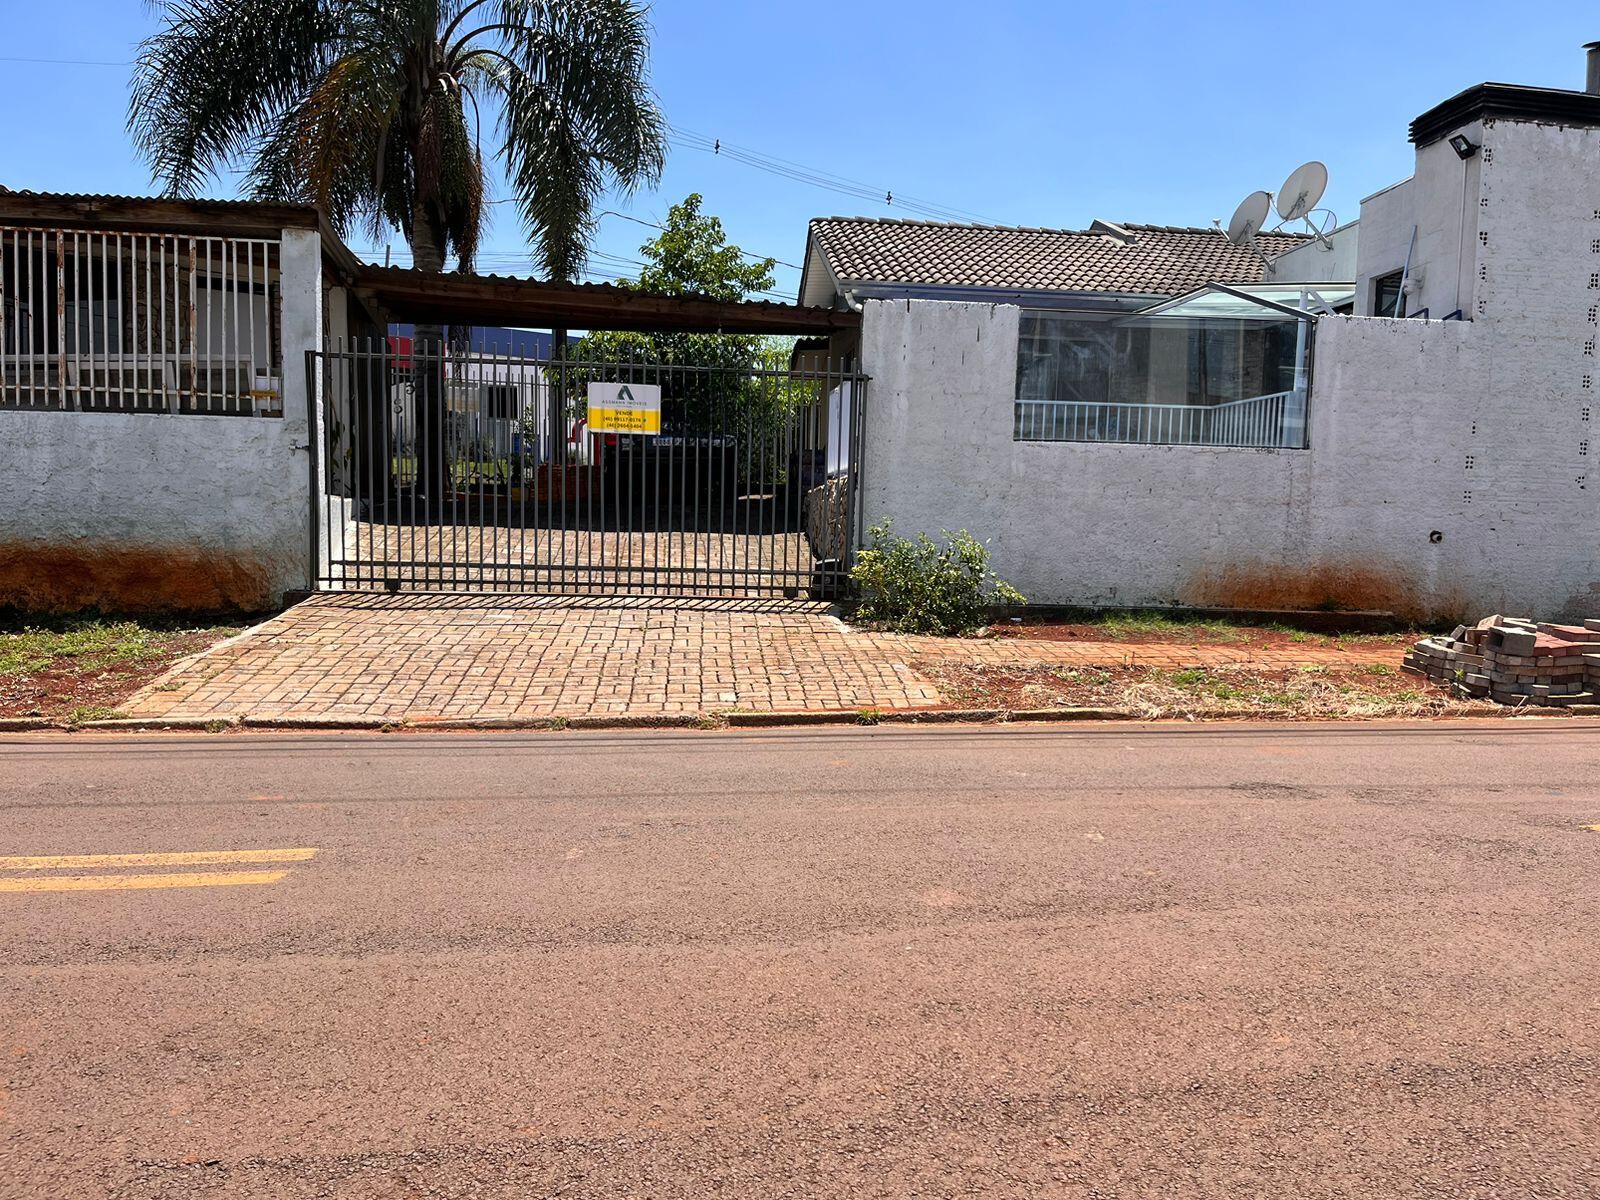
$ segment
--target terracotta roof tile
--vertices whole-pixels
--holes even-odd
[[[876,218],[830,217],[811,221],[811,237],[839,281],[1017,290],[1119,292],[1168,296],[1181,294],[1209,282],[1251,283],[1263,279],[1262,263],[1254,254],[1227,241],[1217,230],[1134,224],[1106,227],[1131,233],[1131,240],[1110,232],[955,224]],[[1262,251],[1271,256],[1304,243],[1305,234],[1264,234],[1259,239]]]

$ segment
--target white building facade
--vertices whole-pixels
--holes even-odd
[[[1312,330],[1304,446],[1183,444],[1171,436],[1026,440],[1019,433],[1018,346],[1026,311],[1021,305],[868,300],[865,305],[860,364],[872,380],[863,436],[862,510],[866,524],[892,517],[899,532],[967,529],[990,542],[996,569],[1037,603],[1384,610],[1426,620],[1504,612],[1553,617],[1600,616],[1600,493],[1593,470],[1600,270],[1600,95],[1484,84],[1442,104],[1413,123],[1418,165],[1414,177],[1367,200],[1358,226],[1335,237],[1332,248],[1305,245],[1280,257],[1270,283],[1325,282],[1353,267],[1353,315],[1308,315]],[[1379,317],[1385,303],[1407,317]]]

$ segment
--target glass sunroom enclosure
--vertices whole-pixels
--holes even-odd
[[[1018,441],[1108,442],[1268,448],[1304,448],[1307,444],[1307,408],[1316,316],[1342,309],[1353,300],[1354,285],[1215,285],[1135,311],[1024,311],[1020,327],[1014,435]]]

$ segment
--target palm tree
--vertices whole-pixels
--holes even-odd
[[[241,166],[256,198],[316,203],[342,233],[359,223],[377,239],[387,227],[403,231],[418,269],[441,271],[452,251],[462,269],[470,270],[482,227],[485,175],[480,136],[485,107],[498,125],[496,148],[534,249],[534,264],[548,279],[571,280],[583,269],[595,202],[610,184],[628,190],[658,178],[664,160],[664,125],[648,87],[648,22],[637,0],[153,0],[165,25],[140,46],[128,116],[130,131],[169,196],[189,196],[221,169]]]
[[[152,0],[164,27],[142,43],[135,67],[128,119],[130,132],[169,196],[189,196],[222,169],[243,166],[249,191],[258,199],[314,202],[342,234],[359,224],[376,240],[393,227],[406,236],[417,269],[440,272],[452,252],[460,270],[470,271],[481,235],[486,173],[480,134],[485,114],[497,124],[496,149],[533,248],[534,265],[547,279],[572,281],[584,267],[596,201],[609,185],[628,191],[658,178],[664,162],[664,125],[648,86],[648,22],[638,0]],[[440,326],[417,325],[418,386],[418,492],[438,502],[449,494]],[[552,446],[562,420],[553,409]]]

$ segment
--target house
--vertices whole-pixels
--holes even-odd
[[[995,567],[1034,600],[1058,604],[1380,609],[1433,619],[1494,610],[1590,617],[1600,605],[1600,494],[1593,471],[1600,275],[1600,93],[1486,83],[1439,103],[1410,123],[1415,173],[1364,200],[1359,219],[1328,237],[1233,246],[1218,232],[1097,223],[1086,231],[1044,231],[826,217],[809,228],[802,298],[862,312],[861,330],[832,337],[871,381],[860,445],[862,521],[892,519],[902,533],[965,528],[990,542]]]
[[[568,427],[569,405],[580,414],[584,380],[565,366],[560,429],[544,413],[548,337],[517,326],[820,335],[859,324],[856,313],[650,294],[612,286],[422,272],[360,263],[315,209],[297,205],[0,191],[0,571],[0,608],[260,612],[289,592],[311,588],[431,587],[620,586],[604,556],[644,551],[643,521],[618,532],[619,522],[650,515],[652,564],[681,590],[703,580],[757,577],[775,587],[803,585],[811,568],[790,528],[772,530],[773,497],[740,508],[768,522],[752,565],[707,553],[708,521],[722,519],[738,496],[684,496],[685,478],[701,490],[728,482],[726,440],[681,442],[667,453],[626,456],[637,440]],[[654,536],[662,520],[630,503],[667,466],[675,504],[700,522],[700,538]],[[470,330],[465,347],[420,353],[387,330],[422,323]],[[705,373],[614,363],[608,372],[665,391],[697,382],[707,395]],[[802,448],[774,434],[760,444],[769,457]],[[786,556],[776,563],[770,550],[785,537]],[[526,525],[509,537],[511,510]],[[650,577],[633,562],[628,579]]]
[[[1158,424],[1171,436],[1203,439],[1225,428],[1238,436],[1270,436],[1273,444],[1293,445],[1303,437],[1304,419],[1296,381],[1304,378],[1306,348],[1296,321],[1273,309],[1245,303],[1238,314],[1196,313],[1193,304],[1175,308],[1172,303],[1221,282],[1245,289],[1271,281],[1270,259],[1312,244],[1309,234],[1263,233],[1252,247],[1235,245],[1216,230],[1095,221],[1084,231],[830,216],[810,222],[800,291],[802,303],[854,307],[870,300],[927,300],[1013,304],[1022,308],[1017,384],[1019,430],[1028,438],[1140,436],[1143,425]],[[1301,303],[1301,288],[1292,288],[1283,298]],[[858,348],[839,344],[833,352],[850,355]],[[1335,290],[1336,301],[1347,303],[1347,292]]]
[[[1248,283],[1264,281],[1262,254],[1270,257],[1306,244],[1310,236],[1297,233],[1264,234],[1259,238],[1261,255],[1230,242],[1215,230],[1094,221],[1087,230],[1024,228],[879,218],[826,217],[810,222],[799,292],[801,304],[832,307],[876,299],[913,299],[1025,304],[1029,309],[1067,311],[1100,310],[1132,311],[1188,293],[1211,282]]]

